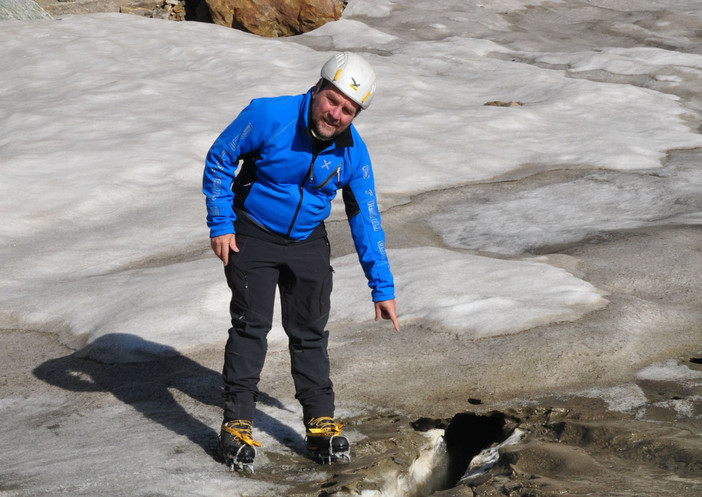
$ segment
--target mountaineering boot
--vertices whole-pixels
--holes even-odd
[[[253,473],[253,464],[256,454],[256,448],[262,445],[252,439],[252,422],[247,420],[232,420],[222,424],[219,442],[220,451],[231,471],[232,470],[242,470],[248,473]]]
[[[321,459],[322,464],[329,463],[340,459],[346,462],[350,462],[350,446],[347,438],[341,435],[341,431],[343,423],[335,423],[331,417],[319,417],[310,419],[305,422],[306,430],[306,436],[305,440],[307,449]]]

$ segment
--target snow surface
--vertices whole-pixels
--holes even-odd
[[[0,141],[1,165],[0,206],[3,271],[0,277],[0,326],[61,331],[77,336],[76,347],[108,334],[136,335],[147,341],[122,344],[125,359],[132,359],[145,342],[180,349],[220,342],[228,324],[228,293],[217,260],[200,252],[208,235],[204,222],[204,202],[199,189],[204,154],[217,135],[252,97],[303,92],[316,81],[318,68],[333,52],[313,50],[293,40],[270,40],[215,26],[196,23],[174,23],[113,14],[68,17],[56,22],[5,22],[0,38],[4,47]],[[344,18],[309,34],[306,38],[329,38],[330,49],[393,50],[382,55],[365,53],[379,74],[379,90],[372,109],[360,116],[356,123],[372,152],[382,208],[405,202],[417,193],[500,177],[528,166],[544,170],[588,166],[617,170],[660,168],[668,149],[702,146],[702,137],[689,129],[677,97],[633,86],[572,79],[562,72],[495,57],[509,50],[494,43],[455,34],[440,39],[399,44],[398,37],[346,17],[358,12],[391,12],[394,1],[373,7],[354,1]],[[402,320],[420,320],[473,337],[510,333],[550,322],[574,319],[606,303],[597,289],[558,268],[532,261],[507,261],[436,248],[390,249],[389,254],[395,278]],[[639,197],[646,195],[632,179],[630,184],[596,184],[599,210],[575,204],[573,213],[549,212],[545,197],[567,199],[589,189],[576,184],[532,190],[499,205],[461,205],[434,217],[432,224],[456,247],[511,253],[540,244],[571,241],[591,229],[628,228],[638,204],[657,214],[650,202],[622,202],[622,196]],[[371,318],[369,296],[352,256],[334,261],[337,281],[331,322]],[[627,56],[626,72],[655,74],[662,61],[660,50],[603,51],[596,54],[545,54],[542,59],[551,63],[571,62],[577,69],[610,66]],[[699,71],[701,56],[680,54],[665,65]],[[525,210],[549,227],[548,233],[533,228],[517,237]],[[523,102],[519,107],[484,106],[494,100]],[[272,344],[284,342],[278,324],[271,335]],[[663,203],[668,198],[653,190],[650,196]]]
[[[252,97],[305,91],[316,79],[318,68],[332,52],[312,50],[296,39],[270,40],[213,25],[167,22],[113,14],[67,17],[59,21],[3,22],[0,126],[0,205],[3,272],[0,276],[0,326],[67,331],[88,343],[102,335],[125,332],[174,349],[219,342],[227,325],[227,292],[217,260],[199,251],[208,234],[204,224],[204,202],[199,190],[203,158],[213,139]],[[397,16],[398,2],[352,2],[343,19],[302,37],[310,45],[324,39],[331,49],[373,50],[365,55],[377,69],[380,85],[373,107],[356,121],[374,157],[378,191],[385,209],[421,192],[496,178],[528,166],[543,170],[588,166],[615,171],[657,169],[670,149],[702,146],[702,138],[685,123],[686,110],[671,95],[633,86],[571,79],[565,73],[497,57],[511,51],[493,42],[448,32],[442,39],[404,42],[399,37],[362,23],[362,16]],[[434,325],[476,337],[515,332],[549,322],[575,318],[606,303],[597,289],[562,270],[531,260],[500,260],[455,250],[427,248],[389,250],[403,320],[428,320]],[[571,241],[595,229],[626,229],[658,215],[672,197],[631,179],[618,184],[594,178],[567,185],[547,186],[525,192],[498,206],[461,204],[433,218],[433,225],[456,247],[515,253],[534,245]],[[595,70],[660,77],[661,67],[699,79],[702,56],[648,47],[590,52],[540,54],[534,58],[546,64],[566,64],[574,71]],[[367,318],[370,300],[353,255],[333,261],[337,272],[332,322]],[[547,198],[570,198],[598,195],[598,211],[577,202],[569,213],[549,212]],[[537,220],[530,232],[515,237],[524,210]],[[539,2],[492,2],[487,18],[502,10]],[[494,100],[523,102],[517,107],[484,106]],[[417,1],[407,17],[430,4]],[[532,229],[541,222],[549,231]]]
[[[442,26],[438,39],[405,41],[397,31],[384,32],[363,22],[364,16],[412,19],[431,4],[352,1],[343,18],[305,36],[281,40],[263,39],[234,30],[198,23],[175,23],[114,14],[67,17],[56,22],[4,22],[0,38],[5,53],[0,84],[1,238],[0,327],[48,329],[75,337],[71,345],[79,348],[104,335],[121,334],[145,339],[119,343],[125,360],[135,358],[145,343],[155,344],[153,352],[219,343],[228,325],[228,293],[218,261],[201,250],[208,236],[204,221],[204,200],[199,191],[203,159],[211,142],[252,97],[303,92],[315,82],[319,66],[336,50],[361,50],[378,71],[379,89],[372,108],[355,122],[372,152],[382,209],[406,202],[418,193],[517,174],[525,167],[542,171],[588,166],[614,171],[658,169],[670,149],[702,146],[702,137],[689,128],[677,97],[636,86],[570,78],[565,72],[510,60],[508,48]],[[571,320],[606,304],[601,291],[564,271],[533,260],[503,260],[464,253],[460,250],[428,248],[389,249],[402,321],[421,320],[472,338],[511,333],[549,322]],[[537,188],[496,204],[455,203],[454,208],[432,217],[430,223],[453,247],[516,255],[534,246],[574,241],[595,230],[636,227],[660,215],[661,204],[674,204],[675,198],[630,180],[604,183],[596,178],[575,183]],[[568,64],[576,71],[596,69],[657,77],[661,67],[674,67],[683,77],[698,78],[702,56],[634,48],[580,53],[543,53],[533,56],[545,64]],[[369,294],[352,256],[334,261],[337,280],[331,324],[371,318]],[[498,12],[540,2],[509,1],[468,7],[476,25],[497,20]],[[597,195],[598,203],[574,203],[568,212],[552,210],[552,200]],[[524,103],[516,108],[483,105],[496,100]],[[279,324],[271,334],[272,345],[285,342]],[[333,219],[344,216],[337,202]],[[327,45],[320,51],[305,46]]]
[[[316,81],[318,68],[333,52],[313,50],[304,44],[362,51],[377,69],[380,87],[372,109],[356,121],[374,157],[378,193],[384,210],[419,193],[519,173],[524,167],[541,171],[589,166],[611,171],[660,169],[668,150],[702,146],[702,138],[684,120],[691,111],[681,106],[675,96],[631,85],[573,79],[563,71],[510,60],[508,48],[446,28],[439,39],[402,41],[401,34],[364,24],[364,16],[412,19],[431,4],[353,1],[343,19],[304,36],[282,40],[263,39],[234,30],[198,23],[175,23],[114,14],[67,17],[59,21],[5,22],[0,37],[5,54],[0,84],[1,238],[0,326],[60,331],[80,338],[73,345],[82,346],[106,334],[129,334],[175,349],[220,342],[227,325],[227,292],[217,260],[201,253],[208,233],[204,224],[204,203],[199,190],[203,158],[213,139],[252,97],[303,92]],[[597,289],[562,270],[532,261],[490,259],[451,249],[424,248],[393,250],[389,250],[401,316],[405,321],[420,320],[473,337],[510,333],[554,321],[573,319],[606,303]],[[678,198],[630,176],[618,182],[594,176],[575,183],[537,188],[494,203],[461,202],[431,218],[430,223],[454,247],[517,255],[535,246],[572,242],[599,230],[628,229],[674,216]],[[699,78],[702,56],[649,48],[531,54],[539,63],[568,65],[573,71],[596,70],[661,77],[675,69],[677,77]],[[368,291],[359,291],[359,273],[349,257],[335,261],[337,280],[332,321],[365,319],[369,314]],[[538,3],[513,1],[466,7],[476,26],[505,10]],[[593,198],[598,202],[572,202],[567,209],[552,210],[553,199]],[[702,185],[698,170],[690,170],[677,188]],[[485,106],[495,100],[524,103],[515,107]],[[283,337],[278,325],[271,336],[273,343]],[[137,345],[124,344],[126,357]],[[333,219],[343,216],[338,204]]]
[[[318,68],[332,52],[312,50],[293,39],[267,40],[233,30],[197,23],[174,23],[113,14],[69,17],[56,22],[6,22],[0,35],[5,51],[2,85],[2,181],[0,199],[3,272],[0,326],[52,330],[75,335],[80,346],[108,334],[133,335],[147,340],[122,344],[126,358],[133,359],[145,342],[180,349],[220,342],[228,325],[226,288],[218,261],[200,250],[208,235],[204,223],[204,203],[199,190],[203,158],[213,139],[252,97],[305,91],[316,79]],[[384,210],[419,193],[512,174],[527,166],[544,170],[588,166],[617,171],[660,168],[668,149],[702,146],[702,138],[685,123],[686,112],[674,96],[633,86],[574,79],[562,72],[495,57],[509,50],[492,42],[454,34],[441,39],[397,44],[396,37],[352,19],[343,19],[307,36],[332,38],[331,45],[341,49],[392,48],[390,54],[365,53],[379,74],[379,90],[372,109],[356,121],[373,155],[378,190]],[[550,322],[574,319],[606,303],[598,289],[564,271],[533,260],[508,261],[429,247],[389,251],[403,321],[419,320],[472,337],[511,333]],[[634,183],[596,185],[601,213],[586,206],[567,215],[539,211],[545,197],[570,198],[584,188],[578,184],[531,190],[494,209],[481,205],[465,222],[452,210],[434,218],[433,224],[454,247],[514,252],[534,244],[569,241],[592,225],[597,229],[625,228],[637,205],[651,202],[622,202],[622,196],[637,197],[648,194]],[[370,318],[369,294],[352,256],[334,261],[337,281],[332,322]],[[526,210],[551,227],[549,236],[535,231],[520,236],[516,251],[502,238],[515,232],[511,212]],[[659,67],[660,50],[637,51],[627,60],[649,75]],[[491,243],[460,243],[451,232],[476,232],[474,223],[495,229],[485,235]],[[522,101],[519,107],[484,106],[493,100]],[[700,58],[688,54],[677,63],[695,69]],[[619,51],[602,52],[597,57],[619,60]],[[272,343],[283,341],[279,325],[271,335]],[[574,64],[584,55],[572,54]]]

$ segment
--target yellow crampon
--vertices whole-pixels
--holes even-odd
[[[313,436],[332,437],[337,436],[341,433],[344,422],[335,423],[331,417],[319,417],[310,419],[307,423],[307,436]]]
[[[252,439],[252,423],[244,420],[234,420],[223,424],[221,429],[232,435],[237,440],[247,445],[255,447],[261,447],[261,444]]]

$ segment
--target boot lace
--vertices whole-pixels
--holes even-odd
[[[310,419],[307,423],[307,436],[312,436],[333,437],[340,434],[344,423],[343,422],[337,423],[330,417],[319,417]]]
[[[221,429],[232,435],[239,442],[250,446],[261,447],[261,444],[252,439],[252,422],[245,420],[232,420],[222,425]]]

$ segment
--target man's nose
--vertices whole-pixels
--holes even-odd
[[[341,106],[332,106],[330,109],[330,113],[333,118],[338,121],[341,117],[342,112],[341,110]]]

